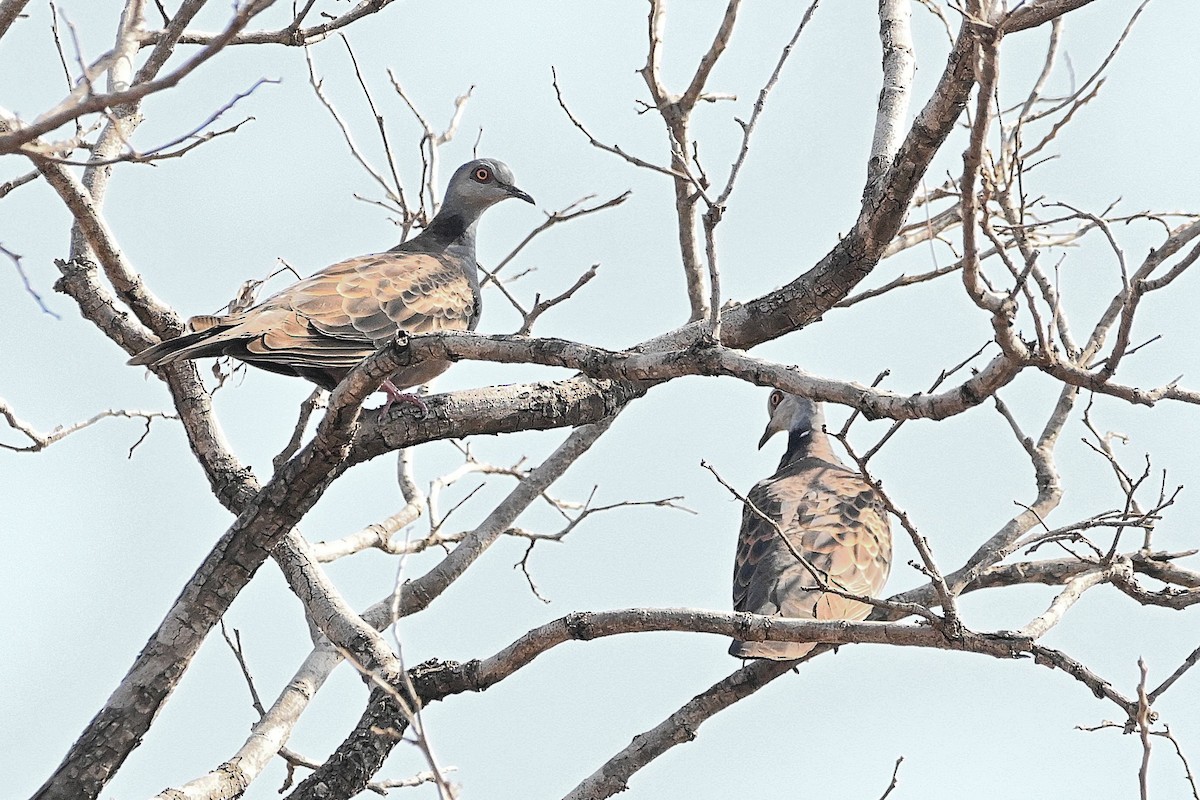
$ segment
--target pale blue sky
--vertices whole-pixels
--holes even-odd
[[[492,265],[549,211],[587,194],[634,193],[624,206],[547,232],[519,260],[537,271],[514,286],[522,298],[559,292],[595,261],[600,275],[569,304],[545,314],[534,331],[619,348],[679,325],[686,316],[668,181],[590,147],[557,108],[549,76],[555,65],[569,105],[598,137],[657,162],[666,161],[661,121],[636,113],[645,53],[645,3],[437,2],[398,2],[348,33],[392,131],[408,186],[418,178],[417,129],[386,82],[389,66],[435,125],[448,119],[454,97],[475,84],[459,137],[442,151],[443,177],[467,157],[482,126],[481,154],[505,159],[539,207],[503,203],[480,228],[480,262]],[[897,756],[906,756],[895,798],[1015,795],[1073,798],[1134,796],[1140,749],[1131,737],[1073,730],[1117,714],[1069,677],[1032,664],[916,649],[851,646],[806,665],[705,724],[695,742],[676,748],[636,776],[624,797],[879,797]],[[0,767],[9,797],[25,796],[44,780],[113,688],[230,517],[212,497],[177,425],[158,423],[130,459],[141,423],[110,419],[37,455],[0,454],[0,638]],[[625,412],[609,434],[554,487],[554,495],[582,501],[595,484],[599,503],[682,495],[698,515],[654,509],[619,510],[589,520],[562,544],[539,545],[529,563],[548,605],[542,605],[513,568],[525,544],[502,540],[429,610],[400,623],[406,661],[486,657],[529,629],[574,610],[668,605],[725,609],[740,509],[698,464],[703,457],[742,489],[772,473],[782,444],[754,450],[764,419],[765,391],[735,381],[691,378],[656,389]],[[398,234],[383,212],[351,195],[378,196],[307,84],[302,52],[288,47],[231,49],[171,92],[148,100],[135,144],[147,148],[190,128],[261,77],[274,77],[226,117],[256,120],[176,161],[117,168],[106,203],[108,223],[149,286],[186,315],[217,311],[246,278],[266,275],[282,257],[304,275],[339,259],[392,246]],[[468,798],[558,798],[639,734],[738,666],[717,636],[646,634],[561,646],[485,694],[452,697],[425,712],[433,744]],[[825,0],[772,96],[719,236],[726,297],[746,300],[787,282],[821,257],[851,225],[858,208],[880,79],[875,3]],[[1195,210],[1199,5],[1188,0],[1156,0],[1141,17],[1101,93],[1049,148],[1058,158],[1032,172],[1026,190],[1097,212],[1119,197],[1123,210]],[[0,396],[43,431],[116,407],[167,410],[168,393],[50,289],[68,245],[69,217],[49,187],[35,182],[0,201],[0,243],[22,255],[32,281],[61,320],[40,313],[11,270],[0,275]],[[986,405],[945,423],[911,423],[873,463],[880,478],[927,535],[943,567],[954,567],[1034,494],[1031,468],[1000,417]],[[857,306],[754,351],[829,377],[867,382],[887,366],[892,390],[914,392],[990,338],[990,326],[952,278]],[[238,749],[254,717],[242,679],[223,642],[211,636],[170,702],[105,796],[144,797],[210,770]],[[1139,607],[1106,586],[1089,594],[1047,638],[1131,694],[1143,654],[1157,683],[1198,643],[1195,616]],[[740,99],[699,108],[694,126],[702,157],[718,177],[736,153],[743,118],[803,11],[798,2],[751,1],[709,86]],[[1145,451],[1186,490],[1155,534],[1160,549],[1196,547],[1197,412],[1189,406],[1130,409],[1104,398],[1095,403],[1099,426],[1131,435],[1119,453],[1135,466]],[[301,608],[269,562],[234,604],[227,621],[241,631],[260,692],[270,703],[310,648]],[[217,393],[217,411],[235,451],[265,479],[309,385],[252,370],[239,386]],[[1166,335],[1127,363],[1127,381],[1197,383],[1196,274],[1146,302],[1134,339]],[[43,3],[0,44],[0,105],[32,117],[64,91]],[[401,505],[389,457],[347,473],[300,525],[310,539],[334,538],[390,515]],[[290,747],[323,758],[356,721],[366,694],[359,678],[341,667],[301,721]],[[1079,440],[1085,432],[1075,416],[1058,452],[1068,496],[1049,523],[1064,524],[1118,502],[1108,470]],[[1120,284],[1113,254],[1097,239],[1065,253],[1061,283],[1081,331]],[[1087,76],[1104,57],[1137,3],[1107,0],[1068,17],[1063,44],[1076,76]],[[716,26],[723,2],[674,2],[663,59],[668,85],[680,90]],[[976,630],[1018,627],[1044,608],[1056,590],[1034,586],[965,598],[965,624]],[[312,50],[327,87],[369,153],[380,153],[341,42],[331,39]],[[395,560],[367,552],[330,566],[331,576],[358,609],[384,597],[395,578]],[[1000,70],[1004,106],[1023,96],[1041,66],[1045,28],[1006,40]],[[1200,676],[1188,675],[1157,706],[1195,763],[1200,763]],[[913,108],[923,104],[943,65],[947,41],[939,23],[918,6],[914,18],[918,67]],[[566,434],[554,431],[473,440],[478,457],[502,464],[544,458]],[[438,382],[440,391],[567,374],[536,367],[460,363]],[[60,0],[92,56],[111,44],[118,4]],[[1038,431],[1055,397],[1050,380],[1027,374],[1002,392],[1030,433]],[[872,284],[951,260],[949,249],[920,247],[881,265]],[[1180,764],[1160,741],[1152,764],[1155,798],[1185,797]],[[423,484],[459,463],[449,443],[419,447],[416,470]],[[486,295],[481,331],[510,332],[520,322],[495,291]],[[921,583],[900,529],[889,593]],[[462,527],[479,521],[510,484],[497,479],[458,513]],[[1133,261],[1161,236],[1149,223],[1117,230]],[[940,153],[929,180],[961,170],[962,135]],[[417,752],[399,748],[382,775],[397,778],[423,768]],[[278,761],[246,796],[273,798],[285,772]],[[555,517],[536,508],[520,524],[551,531]],[[860,424],[856,442],[870,445],[887,423]],[[11,157],[0,162],[0,182],[29,168]],[[438,554],[410,558],[404,573],[422,574]],[[215,4],[201,28],[220,27],[228,4]],[[1065,63],[1049,84],[1058,93],[1071,85]],[[470,478],[451,491],[447,506],[478,482]]]

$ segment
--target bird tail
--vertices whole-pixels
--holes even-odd
[[[755,642],[744,642],[735,640],[729,647],[729,653],[735,657],[747,659],[759,658],[779,661],[799,659],[805,656],[815,647],[817,643],[791,642],[773,642],[769,641]]]
[[[188,360],[210,356],[219,356],[228,342],[223,340],[211,341],[229,327],[207,321],[212,318],[199,318],[203,320],[198,330],[154,345],[138,353],[126,362],[130,365],[157,366],[183,360]]]

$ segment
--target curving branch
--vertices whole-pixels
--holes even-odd
[[[580,427],[540,466],[530,472],[484,522],[473,531],[439,564],[425,575],[400,587],[401,595],[384,599],[353,620],[339,607],[330,620],[372,639],[360,626],[365,624],[372,630],[383,630],[398,618],[422,610],[450,585],[509,528],[518,515],[538,497],[606,431],[612,422],[611,417],[600,424]],[[347,652],[323,638],[298,670],[294,679],[256,725],[250,737],[234,757],[213,772],[189,782],[164,798],[206,800],[234,797],[258,775],[270,759],[286,742],[294,725],[317,690]],[[368,667],[388,675],[386,659],[376,658]],[[329,779],[328,770],[324,770],[307,786],[316,787]],[[301,558],[311,558],[314,553],[299,540],[296,544],[307,551]],[[390,704],[381,700],[378,709],[393,709]],[[308,589],[293,587],[307,595]],[[362,776],[365,782],[372,772]]]
[[[194,56],[173,71],[162,77],[133,84],[127,88],[98,93],[91,90],[90,76],[79,84],[74,91],[31,123],[25,123],[0,108],[0,155],[22,151],[29,153],[50,154],[58,148],[38,141],[40,137],[79,117],[136,102],[152,94],[175,87],[187,76],[216,55],[256,16],[272,5],[276,0],[251,0],[244,5],[236,8],[232,18],[225,30],[216,36]],[[106,58],[99,66],[106,68],[111,64]]]
[[[317,43],[327,38],[333,33],[381,11],[393,2],[393,0],[360,0],[348,11],[337,16],[327,15],[325,22],[305,27],[303,24],[316,0],[308,0],[297,12],[291,23],[281,29],[260,31],[242,32],[229,39],[228,45],[245,45],[274,44],[301,47]],[[180,43],[192,45],[211,45],[222,35],[199,32],[187,32],[177,38]],[[140,38],[143,45],[156,44],[169,35],[166,31],[143,32]]]
[[[1090,4],[1094,0],[1033,0],[1016,7],[1000,24],[1003,33],[1011,33],[1036,27],[1052,21],[1069,13]]]
[[[869,643],[938,648],[976,653],[1004,659],[1032,653],[1038,663],[1065,671],[1100,697],[1109,699],[1129,713],[1136,713],[1137,703],[1124,696],[1108,682],[1066,654],[1034,644],[1033,638],[1022,633],[981,634],[965,630],[955,638],[929,626],[893,623],[783,619],[750,614],[681,609],[638,609],[600,612],[575,612],[531,631],[491,657],[463,664],[430,662],[409,672],[415,692],[412,702],[419,705],[467,691],[482,691],[510,676],[548,650],[563,643],[631,633],[673,631],[707,633],[753,641],[800,641],[832,644]],[[630,776],[669,748],[694,738],[697,725],[793,668],[796,662],[763,661],[752,663],[702,693],[649,732],[635,737],[634,741],[573,790],[568,798],[603,798],[625,789]],[[397,741],[405,723],[378,693],[338,757],[338,764],[358,764],[363,757],[380,762]],[[348,796],[362,787],[357,784],[339,786],[338,796]],[[1090,570],[1074,580],[1067,592],[1076,591],[1091,574]],[[325,794],[296,793],[296,800]]]
[[[406,339],[405,364],[432,359],[493,361],[499,363],[528,363],[576,369],[627,397],[643,394],[657,383],[687,375],[727,376],[859,409],[870,418],[914,419],[919,418],[941,419],[961,413],[983,401],[1014,378],[1022,367],[1000,355],[957,386],[935,394],[913,396],[815,376],[793,366],[767,361],[724,346],[696,346],[677,351],[662,352],[614,351],[562,339],[447,332],[414,335]],[[435,396],[426,402],[433,413],[421,418],[393,413],[389,417],[369,419],[354,460],[366,459],[403,445],[452,435],[437,408],[444,397],[466,402],[469,393],[459,392],[451,396]],[[512,430],[501,419],[460,420],[458,434]],[[556,427],[567,422],[544,418],[526,418],[526,427]],[[509,387],[497,387],[491,396],[502,401],[512,394]],[[575,378],[556,384],[561,390],[582,385]],[[588,422],[606,415],[607,408],[596,407]],[[403,424],[403,433],[393,430],[395,426]],[[578,424],[578,416],[570,424]]]
[[[883,48],[883,85],[880,94],[873,137],[867,171],[867,192],[871,192],[871,187],[890,165],[899,148],[904,132],[904,126],[907,116],[916,64],[911,28],[912,9],[909,0],[882,0],[879,4],[880,37]]]
[[[387,349],[357,366],[330,399],[329,407],[312,441],[253,497],[240,503],[242,513],[208,555],[117,688],[70,749],[63,762],[35,795],[40,800],[95,797],[136,745],[175,686],[203,640],[261,564],[335,478],[346,468],[352,436],[361,412],[361,404],[396,367]],[[195,372],[191,365],[184,369],[169,367],[166,373]],[[250,481],[238,488],[248,495],[254,486]]]
[[[30,444],[22,446],[6,444],[0,441],[0,448],[16,452],[36,453],[81,430],[88,428],[104,419],[116,418],[139,419],[143,421],[145,429],[142,435],[130,448],[130,455],[149,433],[151,423],[156,419],[179,420],[177,414],[126,409],[108,409],[97,413],[85,420],[66,426],[57,426],[48,433],[39,432],[33,426],[19,418],[14,409],[0,397],[0,416],[6,420],[9,426],[27,438]]]
[[[751,663],[705,690],[653,728],[634,737],[632,742],[564,796],[564,800],[594,800],[611,796],[628,788],[628,782],[634,773],[674,746],[694,740],[698,728],[704,721],[733,704],[749,696],[773,680],[793,669],[795,662],[759,660]]]
[[[60,272],[66,274],[67,264],[78,264],[83,261],[91,261],[85,251],[94,253],[122,304],[132,310],[140,322],[162,338],[183,332],[183,319],[148,289],[137,271],[131,265],[86,188],[65,166],[41,157],[31,157],[43,176],[74,215],[76,229],[85,245],[79,248],[84,251],[67,262],[59,264]],[[131,354],[137,350],[127,349]],[[140,341],[135,347],[141,347]]]

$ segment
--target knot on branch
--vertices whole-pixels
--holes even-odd
[[[961,644],[965,639],[965,630],[960,618],[955,613],[954,615],[947,613],[942,617],[938,627],[944,638],[949,642],[957,644]]]
[[[93,262],[83,258],[67,259],[55,259],[54,264],[63,276],[54,283],[54,290],[69,295],[68,287],[72,279],[97,269]]]
[[[755,615],[747,612],[743,612],[734,614],[735,633],[737,638],[744,641],[749,639],[754,626]]]
[[[971,383],[967,382],[959,388],[959,395],[966,407],[973,407],[978,405],[986,399],[987,395],[979,393]]]
[[[410,674],[414,677],[419,677],[430,672],[437,671],[449,667],[456,666],[458,662],[449,661],[443,662],[436,658],[432,658],[425,661],[410,669]]]
[[[1031,652],[1035,640],[1031,637],[1012,631],[1002,631],[995,633],[986,633],[981,635],[982,639],[995,643],[1008,652],[1007,656],[1014,659],[1022,658]],[[1035,662],[1037,657],[1035,654]]]
[[[486,689],[490,684],[486,683],[482,678],[481,665],[482,662],[478,659],[474,659],[461,665],[459,669],[468,687],[473,691],[480,692]]]
[[[710,205],[704,215],[705,222],[710,228],[715,228],[722,220],[725,210],[725,206],[718,202]]]
[[[1014,297],[1005,295],[999,304],[999,307],[997,312],[997,316],[1002,317],[1010,326],[1015,321],[1019,309],[1019,305]]]
[[[874,421],[880,419],[884,416],[878,398],[868,391],[864,391],[858,394],[856,406],[867,421]],[[917,395],[914,395],[911,401],[915,403]]]
[[[975,18],[967,18],[966,25],[972,36],[981,47],[990,49],[995,47],[1003,36],[1004,32],[1000,27],[984,20]]]
[[[464,664],[454,661],[440,661],[436,659],[431,659],[408,670],[408,678],[421,704],[439,700],[447,696],[469,690],[480,691],[486,687],[478,685],[479,663],[477,659]]]
[[[595,638],[597,634],[592,625],[592,614],[588,612],[573,612],[564,617],[564,625],[568,634],[572,639],[586,641]]]
[[[308,43],[305,35],[301,30],[297,20],[297,24],[290,25],[285,40],[285,46],[302,47]]]
[[[1123,580],[1132,581],[1134,578],[1134,566],[1133,561],[1129,556],[1117,553],[1111,556],[1109,560],[1111,567],[1112,580]]]

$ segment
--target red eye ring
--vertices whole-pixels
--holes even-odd
[[[780,390],[775,390],[770,397],[770,403],[773,407],[778,406],[781,402],[783,398],[783,394]]]
[[[475,170],[474,177],[478,182],[487,182],[492,178],[490,170],[485,167],[480,167]]]

